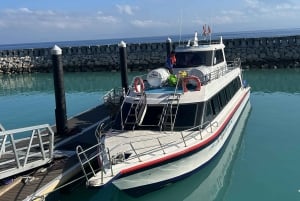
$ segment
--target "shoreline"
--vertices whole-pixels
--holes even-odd
[[[299,68],[300,64],[299,60],[300,56],[300,35],[295,35],[291,36],[266,37],[256,38],[245,38],[223,39],[223,42],[226,47],[225,52],[228,61],[232,61],[237,57],[241,58],[243,68],[247,69],[262,68]],[[62,47],[63,55],[62,54],[64,71],[69,72],[89,72],[112,71],[120,71],[118,43],[111,45],[76,46]],[[0,74],[11,74],[34,73],[36,72],[47,73],[52,73],[52,62],[50,52],[51,48],[34,48],[28,49],[0,50]],[[151,70],[155,68],[164,66],[166,58],[166,42],[154,43],[127,43],[128,61],[128,69],[131,71],[138,71]],[[179,42],[172,43],[173,48],[179,45]]]

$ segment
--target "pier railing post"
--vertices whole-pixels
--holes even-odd
[[[51,50],[52,59],[53,65],[53,74],[54,82],[55,98],[56,106],[55,111],[56,121],[56,125],[57,133],[61,135],[66,134],[68,130],[67,122],[66,107],[65,95],[64,82],[63,70],[62,59],[62,51],[59,47],[55,45]]]
[[[125,89],[125,94],[127,94],[128,90],[128,84],[127,63],[127,58],[126,43],[123,41],[121,41],[118,46],[119,46],[120,63],[121,79],[122,84],[122,88]]]

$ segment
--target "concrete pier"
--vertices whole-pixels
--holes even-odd
[[[298,36],[272,37],[264,38],[251,38],[229,39],[224,39],[226,57],[228,61],[232,60],[236,57],[241,57],[243,68],[296,68],[300,67],[300,35]],[[119,71],[120,65],[118,43],[111,45],[84,46],[76,47],[62,47],[64,71],[71,72],[98,71]],[[4,50],[0,51],[0,73],[21,73],[44,72],[52,72],[52,65],[50,48],[40,48],[37,49]],[[151,69],[164,66],[167,54],[165,41],[160,43],[153,43],[127,44],[128,65],[128,69],[134,71]],[[177,46],[179,42],[172,42],[173,47]]]

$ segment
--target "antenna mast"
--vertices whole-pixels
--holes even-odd
[[[182,33],[182,8],[181,10],[180,19],[179,32],[179,45],[180,47]]]

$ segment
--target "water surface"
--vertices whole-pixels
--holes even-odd
[[[241,133],[242,137],[235,150],[228,159],[229,163],[225,163],[226,171],[215,184],[213,188],[209,187],[204,195],[199,189],[206,187],[202,183],[218,164],[222,157],[212,163],[204,170],[184,180],[138,198],[131,197],[112,186],[103,190],[93,189],[86,189],[83,184],[68,193],[56,193],[50,196],[51,200],[70,201],[84,200],[89,201],[121,201],[194,200],[251,201],[255,200],[270,201],[291,201],[300,200],[300,161],[299,157],[300,149],[300,136],[298,127],[300,116],[300,69],[278,69],[276,70],[254,70],[244,71],[244,77],[251,86],[252,90],[250,101],[252,106],[245,126]],[[0,123],[7,128],[12,128],[47,123],[53,124],[55,103],[52,74],[27,74],[24,75],[0,76]],[[102,72],[94,73],[73,73],[65,74],[66,96],[68,116],[69,117],[102,103],[102,95],[112,87],[120,87],[120,73],[114,73]],[[131,73],[130,78],[135,74]]]

